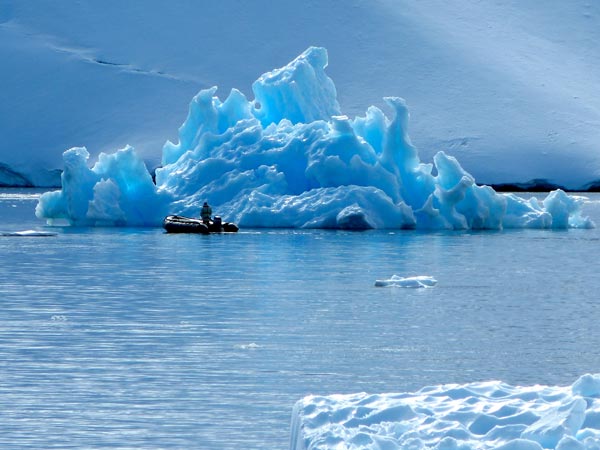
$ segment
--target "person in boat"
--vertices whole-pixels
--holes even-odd
[[[212,215],[212,209],[208,202],[204,202],[203,206],[201,210],[201,218],[204,223],[207,224],[210,222]]]

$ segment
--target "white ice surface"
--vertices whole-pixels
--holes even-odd
[[[341,449],[348,450],[399,450],[403,449],[464,450],[540,450],[545,449],[568,450],[597,450],[600,446],[600,375],[583,375],[571,386],[512,386],[496,381],[457,385],[453,384],[426,387],[417,392],[393,394],[372,394],[362,393],[346,395],[307,396],[294,406],[291,431],[291,450]]]

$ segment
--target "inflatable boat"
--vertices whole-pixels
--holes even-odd
[[[175,215],[168,215],[163,222],[163,226],[167,233],[195,233],[204,234],[230,232],[237,232],[239,228],[235,224],[227,222],[223,222],[219,216],[215,216],[214,219],[206,223],[199,219],[191,218]]]

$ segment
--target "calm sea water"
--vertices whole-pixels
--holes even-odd
[[[567,385],[586,372],[600,372],[600,313],[598,265],[600,230],[419,233],[412,231],[345,232],[282,230],[245,230],[233,235],[167,235],[160,229],[96,229],[48,228],[33,215],[38,191],[0,190],[0,232],[33,229],[58,232],[54,237],[0,237],[0,449],[46,448],[175,449],[288,449],[290,416],[294,402],[308,394],[414,391],[426,385],[499,379],[514,385],[544,384]],[[394,276],[431,275],[439,284],[430,289],[375,288],[374,281]],[[585,211],[600,224],[600,197],[591,195]]]

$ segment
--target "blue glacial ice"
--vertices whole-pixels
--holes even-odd
[[[311,47],[286,66],[263,75],[252,85],[255,100],[250,101],[235,88],[223,102],[216,94],[217,88],[202,90],[191,101],[187,118],[179,130],[179,142],[164,144],[161,167],[156,170],[154,182],[143,162],[130,146],[111,154],[101,154],[92,168],[88,164],[89,154],[84,147],[65,151],[61,190],[43,194],[36,209],[37,216],[52,222],[61,218],[76,226],[158,226],[167,214],[198,216],[203,202],[209,201],[218,215],[243,227],[281,227],[349,229],[475,229],[592,227],[592,222],[581,215],[581,199],[555,190],[542,201],[497,193],[490,187],[477,185],[456,159],[440,151],[429,164],[422,162],[408,135],[408,108],[400,97],[385,98],[392,112],[390,119],[377,107],[370,106],[363,117],[348,118],[340,111],[334,83],[325,73],[328,58],[326,49]]]
[[[293,409],[290,450],[303,450],[327,448],[362,449],[379,449],[492,450],[540,450],[545,449],[568,450],[597,450],[600,446],[600,375],[586,374],[571,386],[561,387],[540,386],[522,387],[512,386],[496,381],[459,385],[451,384],[426,387],[417,392],[373,395],[364,393],[344,395],[308,396],[298,402]]]

